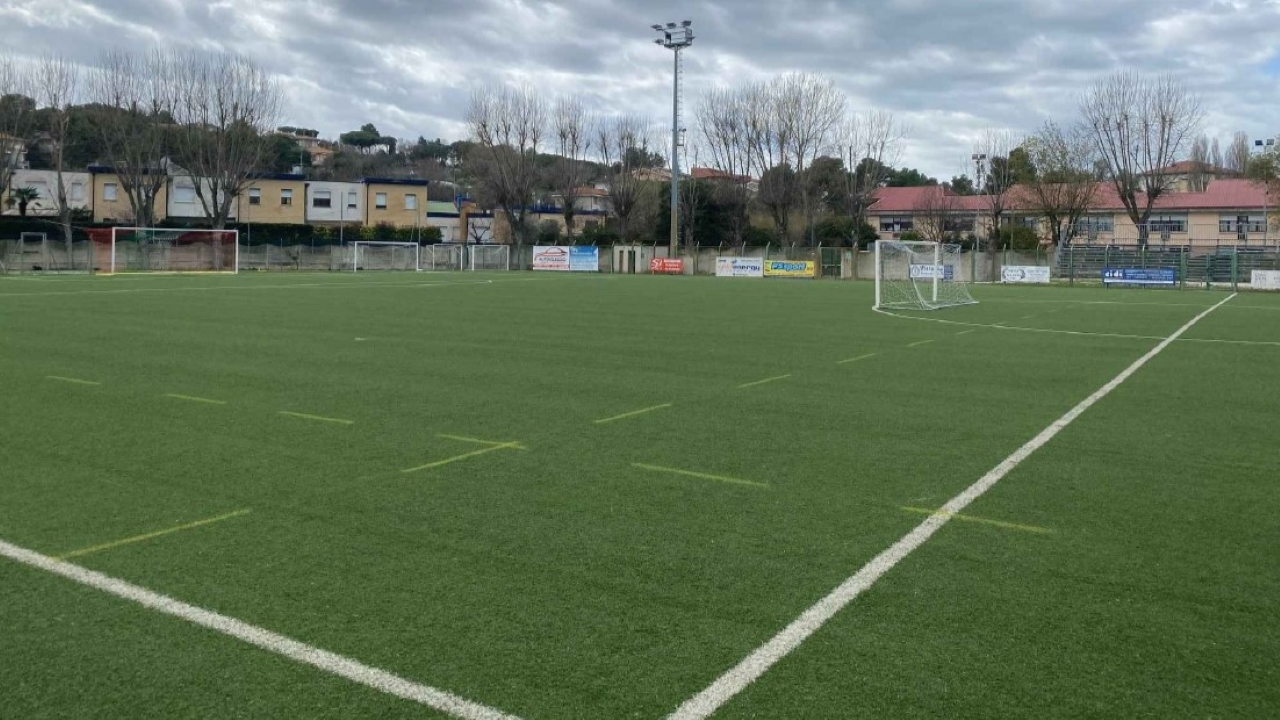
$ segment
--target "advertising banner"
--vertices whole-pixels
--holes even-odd
[[[1251,284],[1254,290],[1280,290],[1280,271],[1272,270],[1253,270],[1251,274]]]
[[[556,246],[535,246],[533,252],[533,261],[532,268],[536,271],[570,271],[570,254],[567,248]]]
[[[568,265],[568,270],[574,272],[599,272],[599,247],[574,246],[569,248]]]
[[[650,272],[656,274],[684,274],[684,258],[652,258],[650,264]]]
[[[758,278],[764,276],[764,260],[757,258],[722,258],[716,258],[716,277],[754,277]]]
[[[769,260],[764,262],[764,276],[769,277],[810,278],[816,277],[816,263],[812,261],[801,261]]]
[[[1171,287],[1177,285],[1177,271],[1172,268],[1106,268],[1101,271],[1103,284],[1137,285],[1150,286],[1167,286]]]
[[[921,279],[930,280],[936,278],[947,280],[954,280],[955,268],[951,265],[936,265],[912,264],[909,268],[909,275],[911,279]]]
[[[1039,266],[1001,266],[1001,278],[1003,283],[1024,283],[1045,284],[1050,283],[1051,275],[1049,267]]]

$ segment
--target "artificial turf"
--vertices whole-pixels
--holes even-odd
[[[937,508],[1224,294],[979,286],[979,305],[902,318],[872,313],[869,283],[505,274],[0,278],[0,468],[0,539],[54,556],[246,509],[248,514],[79,556],[73,562],[526,718],[656,718],[671,712],[923,519],[909,508]],[[993,489],[812,638],[722,710],[723,717],[822,717],[927,715],[1273,715],[1280,711],[1280,572],[1275,398],[1280,398],[1280,297],[1248,293],[1215,311]],[[0,695],[14,716],[433,716],[432,712],[0,558]]]

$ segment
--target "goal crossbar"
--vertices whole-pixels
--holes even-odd
[[[195,273],[239,273],[239,231],[231,229],[112,227],[111,231],[109,272],[113,274],[123,272]]]

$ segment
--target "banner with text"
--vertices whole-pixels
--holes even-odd
[[[574,246],[569,248],[568,269],[573,272],[599,272],[599,248],[594,246]]]
[[[757,258],[722,258],[716,258],[716,277],[754,277],[758,278],[764,276],[764,260]]]
[[[654,274],[684,274],[684,258],[652,258],[650,262],[650,272]]]
[[[1051,279],[1050,267],[1042,266],[1002,266],[1001,271],[1002,283],[1028,283],[1045,284],[1050,283]]]
[[[955,275],[955,269],[953,265],[912,264],[909,268],[909,277],[914,280],[930,280],[934,279],[953,280]]]
[[[1280,271],[1276,270],[1253,270],[1251,274],[1251,284],[1254,290],[1280,290]]]
[[[568,248],[556,246],[534,246],[532,269],[538,271],[570,271],[570,256]]]
[[[764,262],[763,274],[767,277],[810,278],[816,277],[816,263],[812,261],[801,261],[769,260]]]
[[[1177,285],[1177,271],[1173,268],[1103,268],[1102,273],[1102,280],[1104,284],[1155,286],[1165,286],[1169,287]]]

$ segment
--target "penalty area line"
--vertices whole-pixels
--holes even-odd
[[[1094,405],[1112,392],[1199,322],[1237,296],[1233,294],[1217,304],[1201,312],[1123,370],[1116,376],[1033,437],[974,483],[954,497],[887,549],[883,551],[770,639],[674,711],[667,720],[700,720],[712,715],[815,633],[832,618],[910,554],[924,544],[930,537]]]
[[[269,652],[396,697],[411,701],[465,720],[517,720],[513,716],[442,690],[408,680],[392,673],[219,613],[198,607],[113,577],[32,551],[0,540],[0,555],[23,565],[50,573],[239,640]]]

